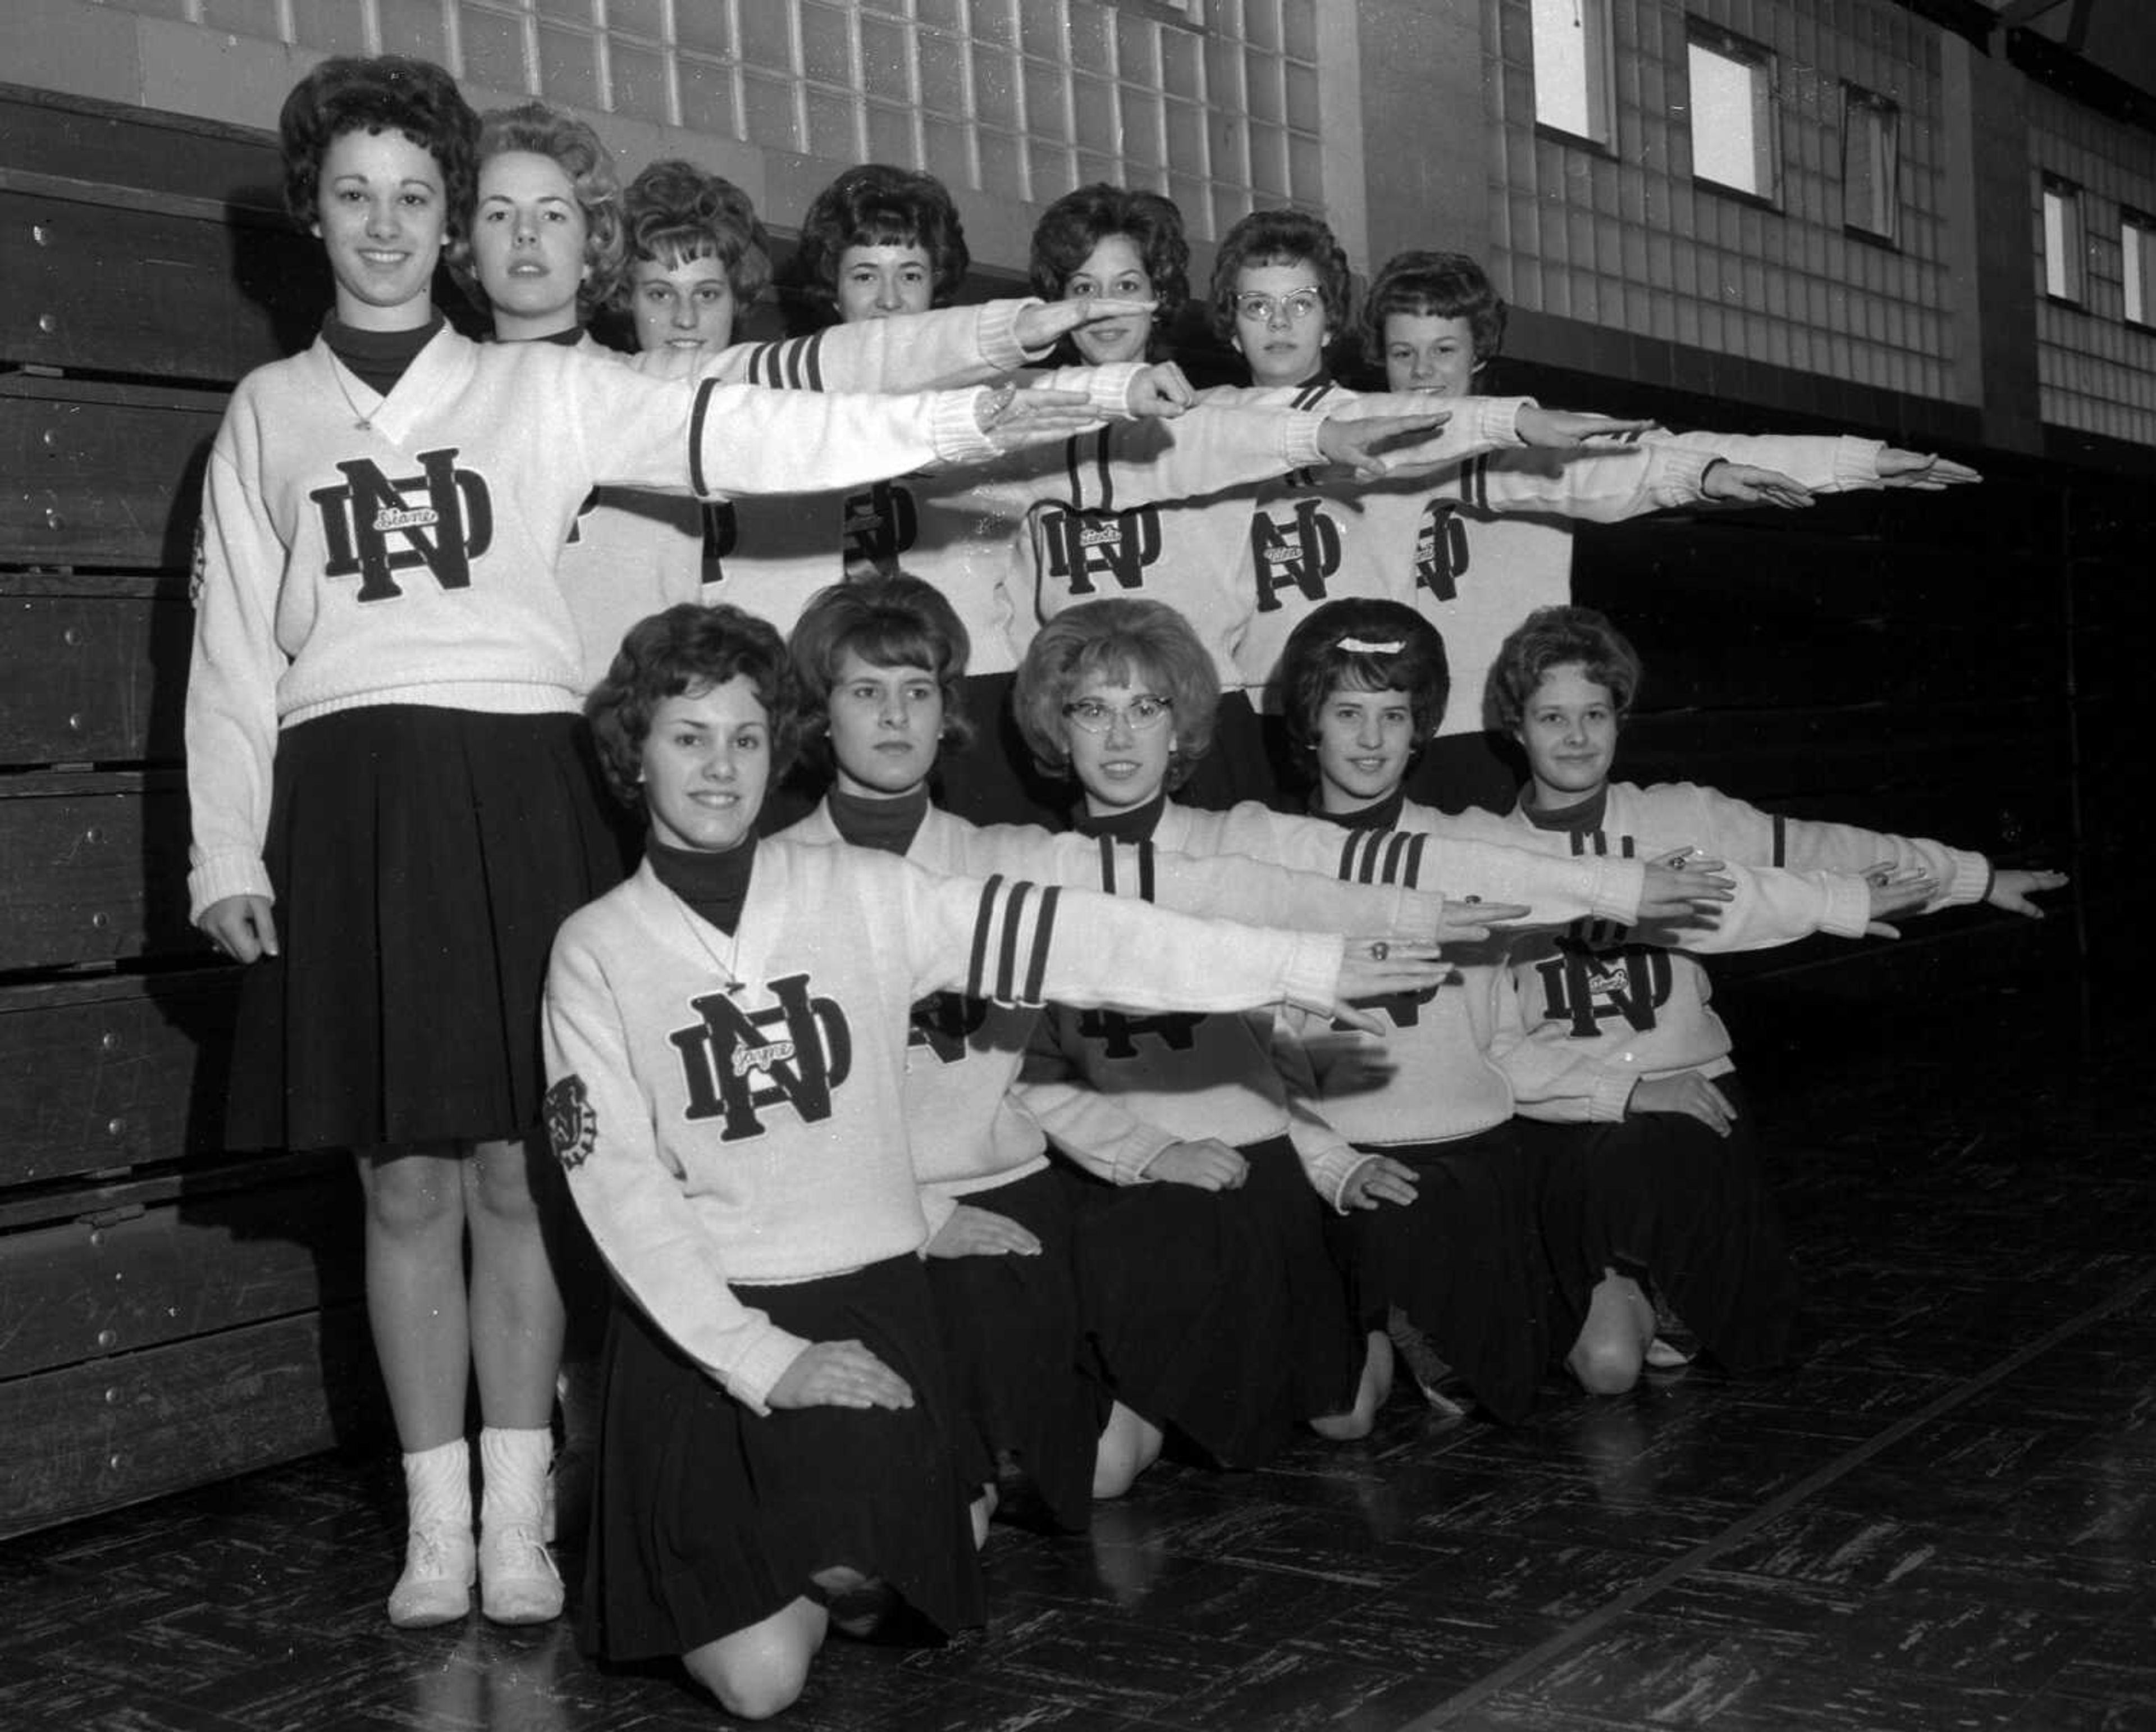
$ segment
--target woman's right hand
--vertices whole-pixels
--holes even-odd
[[[818,1406],[902,1410],[915,1406],[910,1385],[859,1340],[812,1343],[796,1356],[767,1392],[766,1405],[774,1409],[798,1409]]]
[[[241,964],[251,964],[264,955],[279,954],[279,943],[270,897],[244,893],[219,899],[205,909],[196,923],[220,953]]]
[[[1212,1191],[1238,1189],[1245,1183],[1248,1168],[1247,1159],[1240,1151],[1216,1138],[1173,1142],[1158,1154],[1145,1166],[1143,1176],[1148,1181],[1180,1185]]]

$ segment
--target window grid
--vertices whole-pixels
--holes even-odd
[[[1618,74],[1615,148],[1608,154],[1534,128],[1530,0],[1484,0],[1485,114],[1491,136],[1490,267],[1501,290],[1515,305],[1614,330],[1938,399],[1947,398],[1953,359],[1941,204],[1943,100],[1937,39],[1890,0],[1617,0],[1610,7]],[[1692,182],[1682,107],[1687,84],[1688,15],[1748,36],[1784,67],[1771,108],[1780,145],[1779,209]],[[1841,171],[1843,82],[1888,96],[1901,110],[1901,233],[1897,249],[1887,249],[1844,231]]]
[[[1319,110],[1317,0],[105,0],[115,7],[331,53],[408,52],[442,61],[467,83],[511,97],[530,96],[844,163],[891,160],[942,175],[962,199],[969,190],[1043,203],[1086,179],[1111,178],[1166,193],[1181,204],[1194,239],[1210,240],[1257,204],[1323,210],[1322,116]]]
[[[2156,331],[2127,321],[2123,234],[2125,213],[2156,213],[2156,138],[2079,107],[2055,92],[2030,86],[2030,159],[2081,190],[2083,222],[2084,302],[2080,307],[2053,301],[2043,292],[2041,173],[2031,175],[2031,265],[2036,291],[2036,341],[2041,414],[2051,424],[2145,445],[2156,445]]]
[[[1609,0],[1532,0],[1531,15],[1535,119],[1537,124],[1589,141],[1607,151],[1614,144],[1614,74]]]
[[[1899,109],[1891,100],[1853,85],[1845,84],[1842,167],[1845,226],[1892,244],[1897,238],[1899,218]]]

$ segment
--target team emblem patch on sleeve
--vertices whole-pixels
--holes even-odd
[[[580,1077],[572,1074],[562,1077],[547,1089],[542,1105],[542,1120],[552,1151],[565,1169],[573,1171],[591,1155],[596,1142],[596,1114],[589,1102],[588,1091]]]

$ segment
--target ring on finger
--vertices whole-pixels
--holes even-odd
[[[1371,943],[1369,954],[1373,961],[1382,963],[1388,959],[1389,953],[1389,946],[1386,941],[1381,939]]]

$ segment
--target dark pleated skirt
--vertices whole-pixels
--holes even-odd
[[[543,1087],[538,1017],[551,943],[562,920],[622,877],[627,834],[602,786],[581,717],[509,716],[414,706],[372,706],[336,713],[289,729],[278,742],[266,857],[282,953],[243,970],[225,1139],[232,1148],[350,1148],[515,1137],[536,1123]]]
[[[1054,1529],[1081,1531],[1090,1521],[1092,1473],[1100,1419],[1094,1383],[1081,1367],[1081,1334],[1074,1218],[1070,1194],[1051,1168],[960,1200],[968,1206],[1005,1215],[1033,1232],[1043,1246],[1038,1256],[995,1255],[927,1258],[926,1267],[949,1364],[957,1408],[988,1462],[1007,1455],[1028,1481],[1036,1498],[1005,1505],[1008,1514],[1034,1508]]]
[[[1796,1272],[1761,1164],[1748,1102],[1733,1073],[1713,1079],[1739,1114],[1726,1139],[1687,1114],[1645,1113],[1616,1124],[1526,1124],[1525,1133],[1538,1153],[1543,1190],[1540,1219],[1556,1287],[1552,1339],[1560,1353],[1577,1337],[1592,1290],[1608,1267],[1637,1277],[1690,1328],[1706,1351],[1730,1371],[1767,1369],[1787,1360],[1798,1298]]]
[[[1415,1169],[1416,1199],[1407,1205],[1383,1205],[1328,1221],[1328,1232],[1348,1272],[1355,1315],[1364,1329],[1384,1328],[1389,1308],[1398,1305],[1461,1377],[1483,1411],[1502,1423],[1519,1423],[1532,1407],[1549,1353],[1548,1288],[1532,1161],[1510,1123],[1466,1138],[1375,1150]]]
[[[925,1272],[911,1255],[824,1281],[735,1288],[737,1296],[806,1341],[859,1339],[910,1383],[916,1406],[904,1411],[819,1406],[755,1415],[686,1360],[639,1309],[617,1298],[605,1351],[598,1462],[579,1635],[586,1650],[618,1662],[681,1654],[766,1619],[812,1589],[816,1571],[845,1565],[886,1580],[934,1630],[945,1634],[982,1622],[983,1597],[967,1506],[978,1488],[965,1478],[955,1452],[958,1432]]]

